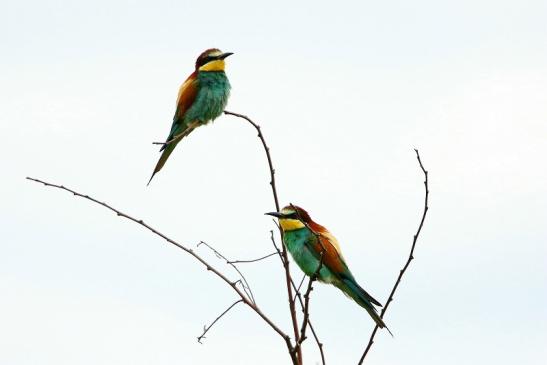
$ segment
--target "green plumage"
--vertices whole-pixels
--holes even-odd
[[[231,87],[227,77],[224,71],[197,71],[197,76],[194,82],[197,92],[194,100],[189,108],[181,116],[179,109],[175,114],[170,132],[165,142],[170,141],[177,137],[173,142],[162,146],[163,147],[159,150],[163,152],[150,179],[149,184],[153,177],[163,166],[179,142],[197,127],[206,124],[215,119],[222,114],[227,103]]]
[[[182,124],[188,125],[194,121],[198,121],[204,124],[215,119],[222,114],[227,103],[231,87],[224,71],[199,71],[197,76],[198,92],[195,101],[184,115]]]
[[[325,283],[333,284],[367,311],[380,328],[387,328],[385,324],[379,315],[374,305],[382,305],[363,289],[356,281],[353,275],[341,257],[340,266],[343,269],[339,272],[330,268],[323,262],[317,276],[318,280]],[[283,241],[294,260],[300,268],[307,276],[311,276],[315,274],[321,262],[321,255],[316,250],[318,237],[306,227],[298,229],[285,231],[283,235]]]
[[[196,85],[198,91],[195,99],[190,108],[181,116],[176,113],[173,119],[173,123],[167,142],[190,128],[194,129],[200,125],[204,125],[215,119],[222,114],[227,103],[231,87],[224,71],[216,71],[212,72],[208,71],[200,71],[197,76]],[[179,142],[178,140],[167,147],[163,146],[161,150],[172,150]],[[198,122],[198,125],[192,126],[193,122]]]
[[[307,228],[300,228],[302,229],[293,230],[284,232],[283,240],[288,250],[299,267],[307,276],[311,276],[316,272],[320,262],[320,255],[313,249],[313,245],[317,242],[317,237]],[[317,277],[318,280],[323,282],[330,283],[336,280],[335,274],[324,265],[322,265]]]

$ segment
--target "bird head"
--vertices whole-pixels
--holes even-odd
[[[265,214],[278,218],[281,228],[285,231],[290,231],[300,229],[306,227],[306,224],[314,224],[309,215],[304,209],[292,204],[286,206],[279,212],[270,212]]]
[[[224,53],[218,49],[212,48],[205,51],[197,58],[196,63],[196,70],[201,71],[224,71],[225,65],[224,59],[234,53],[228,52]]]

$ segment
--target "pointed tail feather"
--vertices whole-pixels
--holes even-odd
[[[374,298],[360,286],[353,280],[354,281],[347,280],[355,289],[362,297],[373,304],[377,306],[382,307],[382,304]]]
[[[156,173],[160,171],[175,148],[178,143],[185,137],[189,135],[199,124],[195,122],[188,126],[185,130],[177,134],[176,135],[176,130],[171,132],[165,144],[161,147],[160,152],[163,151],[161,156],[157,163],[153,173],[147,185],[148,186]]]
[[[376,309],[376,308],[369,304],[364,306],[362,305],[378,326],[378,327],[382,329],[385,328],[393,338],[393,334],[378,313]]]
[[[161,170],[168,158],[175,148],[179,141],[167,145],[163,145],[162,150],[162,154],[155,167],[151,177],[147,185],[148,186],[155,175],[155,174]]]
[[[376,300],[355,282],[352,280],[344,279],[340,288],[349,296],[365,309],[378,326],[380,328],[386,328],[389,333],[393,336],[393,335],[380,316],[373,304],[380,306],[382,305]]]

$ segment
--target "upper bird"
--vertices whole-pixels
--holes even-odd
[[[267,214],[278,218],[283,234],[283,242],[295,261],[304,273],[310,277],[317,273],[317,279],[322,282],[332,284],[341,290],[366,310],[380,328],[388,328],[378,314],[374,305],[383,306],[359,285],[349,269],[342,255],[337,239],[323,226],[313,221],[308,213],[303,209],[292,204],[285,207],[279,212],[272,212]]]
[[[205,51],[197,58],[194,71],[185,81],[179,89],[175,113],[171,129],[166,141],[161,148],[162,154],[148,183],[149,184],[155,174],[161,170],[170,155],[181,139],[189,135],[194,129],[215,119],[223,112],[228,100],[231,86],[225,73],[225,58],[233,54],[229,52],[225,53],[214,47]]]

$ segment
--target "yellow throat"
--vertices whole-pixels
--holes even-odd
[[[279,223],[283,231],[290,231],[300,229],[305,227],[305,226],[300,220],[294,219],[281,219],[280,218]]]
[[[225,61],[223,60],[216,60],[209,62],[199,68],[199,71],[224,71],[225,67]]]

